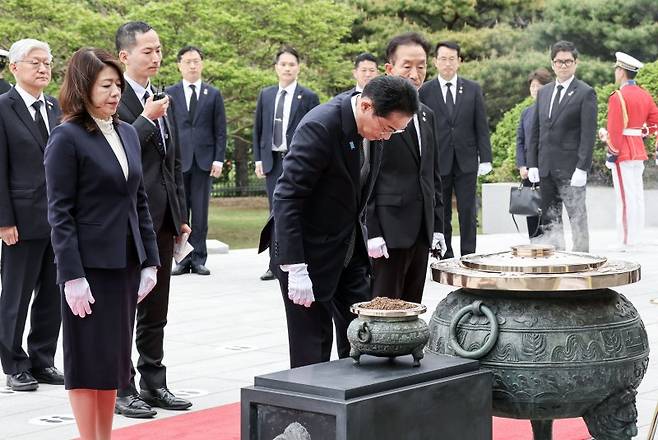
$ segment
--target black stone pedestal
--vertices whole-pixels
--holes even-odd
[[[491,440],[491,373],[479,369],[479,362],[450,356],[427,353],[419,368],[413,368],[411,356],[390,359],[362,356],[360,365],[355,365],[351,359],[338,360],[255,377],[254,386],[241,389],[241,440],[273,440],[288,428],[294,430],[301,425],[308,434],[294,438],[319,440]]]

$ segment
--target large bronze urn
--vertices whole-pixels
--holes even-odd
[[[637,434],[635,394],[648,366],[649,346],[646,331],[637,311],[629,300],[609,288],[640,281],[640,265],[633,263],[617,261],[582,253],[555,252],[551,246],[526,245],[513,247],[512,251],[485,255],[473,254],[432,264],[432,277],[437,282],[462,287],[449,294],[437,307],[429,323],[430,335],[428,350],[435,353],[456,355],[480,360],[482,367],[493,370],[493,413],[498,416],[531,420],[535,440],[552,439],[552,420],[560,418],[583,417],[592,436],[598,440],[629,440]]]

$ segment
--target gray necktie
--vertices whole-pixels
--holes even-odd
[[[286,94],[286,90],[281,90],[275,114],[274,122],[273,139],[273,144],[276,149],[282,145],[283,137],[283,115],[285,98]]]

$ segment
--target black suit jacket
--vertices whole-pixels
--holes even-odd
[[[492,162],[492,153],[482,91],[478,83],[457,76],[456,88],[452,92],[456,94],[456,103],[452,116],[448,117],[448,110],[444,101],[438,77],[423,84],[419,91],[419,97],[424,104],[431,108],[434,113],[437,124],[436,130],[440,153],[439,162],[441,175],[451,174],[456,159],[458,168],[464,173],[477,172],[479,162]]]
[[[182,81],[166,89],[174,103],[175,118],[181,153],[182,171],[188,173],[195,159],[197,164],[202,170],[210,171],[213,161],[224,162],[225,156],[227,136],[225,108],[223,98],[219,90],[206,83],[201,82],[201,88],[198,92],[198,100],[193,120],[190,120]]]
[[[365,226],[366,202],[376,180],[382,156],[382,143],[377,141],[370,142],[370,172],[368,180],[362,187],[360,181],[360,158],[359,149],[363,140],[358,133],[349,95],[339,95],[326,104],[321,105],[309,112],[301,122],[293,138],[291,147],[283,162],[283,173],[276,185],[273,200],[273,215],[261,235],[261,251],[268,246],[273,234],[272,262],[277,265],[307,262],[316,301],[328,300],[333,296],[347,255],[349,242],[355,227],[358,233],[354,251],[367,256],[367,232]]]
[[[255,116],[253,135],[253,147],[254,161],[262,161],[263,168],[263,172],[267,174],[271,171],[273,162],[271,153],[272,145],[273,127],[276,96],[280,87],[276,85],[262,89],[258,97]],[[319,104],[319,98],[315,93],[308,89],[297,84],[292,101],[290,114],[286,131],[286,136],[287,146],[291,145],[293,135],[299,123],[308,112]]]
[[[121,98],[118,110],[119,119],[132,125],[137,131],[141,148],[143,174],[150,212],[155,230],[159,231],[165,220],[165,215],[168,210],[172,218],[177,235],[180,234],[180,225],[187,222],[187,213],[180,158],[180,149],[177,139],[175,125],[171,119],[175,112],[175,103],[171,100],[167,116],[160,118],[165,122],[166,143],[166,154],[162,155],[158,147],[158,138],[160,134],[157,127],[153,123],[142,116],[143,106],[131,86],[127,84]]]
[[[47,203],[43,157],[45,144],[29,111],[19,93],[13,87],[10,91],[0,96],[0,226],[17,226],[19,239],[37,239],[49,237],[50,233],[47,216]],[[59,123],[61,112],[57,101],[49,96],[45,96],[49,125],[51,132]]]
[[[381,166],[373,193],[368,203],[367,223],[369,238],[384,237],[388,248],[403,249],[411,247],[417,240],[424,219],[423,236],[431,243],[433,232],[443,232],[443,210],[441,181],[439,173],[439,152],[434,132],[435,126],[434,113],[422,103],[418,116],[422,146],[422,150],[419,154],[418,144],[413,120],[409,122],[405,133],[393,135],[389,140],[384,142],[384,151]]]
[[[540,177],[547,177],[549,173],[564,179],[571,178],[576,167],[588,172],[592,162],[592,154],[596,136],[597,114],[597,100],[595,90],[584,82],[574,78],[563,96],[555,115],[549,119],[549,113],[552,95],[556,83],[552,82],[544,86],[538,91],[536,108],[533,119],[531,139],[528,150],[527,161],[527,167],[539,167]]]
[[[57,283],[85,276],[84,268],[116,269],[126,267],[127,236],[132,235],[140,262],[147,266],[160,266],[158,250],[143,183],[139,141],[135,131],[129,124],[121,123],[116,127],[127,157],[129,171],[127,180],[109,144],[100,131],[90,133],[82,126],[76,123],[64,123],[52,131],[45,154],[45,166],[48,196],[48,220],[53,229],[51,238],[57,266]]]

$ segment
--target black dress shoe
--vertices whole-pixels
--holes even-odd
[[[64,385],[64,374],[54,367],[47,367],[40,369],[35,368],[31,369],[31,373],[34,378],[40,383],[50,384],[55,385]]]
[[[174,276],[185,274],[190,272],[190,265],[184,264],[176,264],[176,266],[172,270],[171,275]]]
[[[201,275],[210,275],[210,271],[204,265],[200,264],[201,265],[193,265],[191,270],[193,274],[194,273]]]
[[[115,403],[115,413],[130,418],[153,418],[157,413],[154,409],[141,399],[139,395],[136,394],[123,397],[117,396]]]
[[[274,280],[275,278],[274,274],[273,273],[269,268],[264,274],[260,276],[260,279],[265,281],[266,280]]]
[[[143,400],[152,406],[158,407],[169,410],[185,410],[193,405],[190,401],[177,397],[165,387],[153,390],[142,389],[140,395]]]
[[[29,372],[25,371],[15,374],[11,375],[7,375],[7,379],[6,383],[9,388],[14,391],[35,391],[38,387],[38,382]]]

